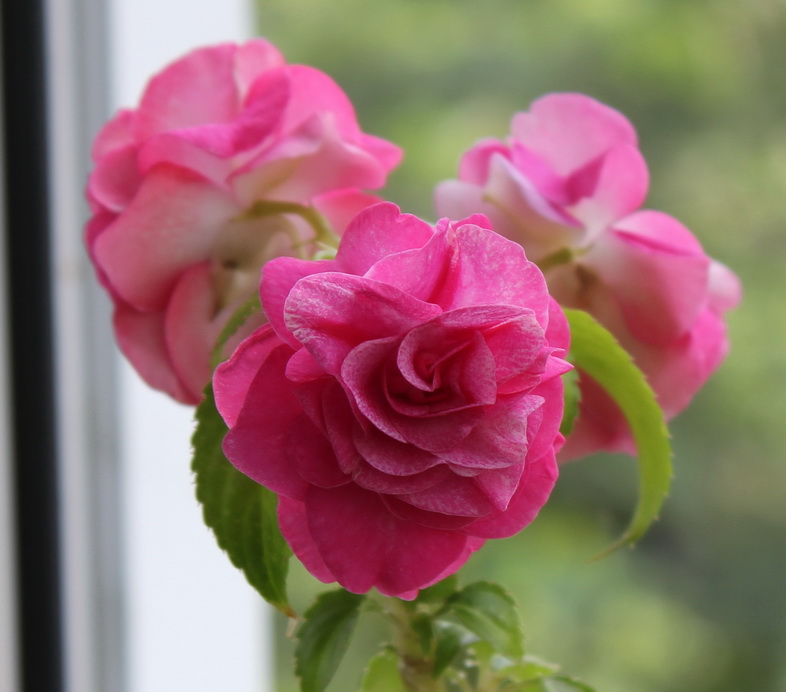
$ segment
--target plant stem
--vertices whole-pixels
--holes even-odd
[[[428,655],[424,654],[417,636],[411,625],[411,617],[415,611],[408,609],[399,598],[385,598],[381,604],[383,611],[388,617],[393,627],[393,644],[399,655],[399,671],[405,687],[408,692],[439,692],[443,689],[439,681],[432,676],[433,662]]]
[[[334,248],[338,247],[338,238],[325,222],[323,218],[314,208],[291,202],[268,200],[263,200],[253,204],[243,216],[247,218],[256,218],[278,214],[294,214],[300,216],[311,225],[315,233],[315,242],[321,245]]]
[[[543,273],[554,267],[569,263],[575,258],[576,254],[574,250],[568,247],[563,247],[549,255],[536,262],[537,265]]]

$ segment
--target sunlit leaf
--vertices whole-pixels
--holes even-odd
[[[361,686],[361,692],[406,692],[405,688],[398,669],[399,658],[395,651],[386,648],[372,658],[365,673]]]
[[[295,654],[296,663],[295,672],[301,680],[301,692],[322,692],[330,682],[347,649],[350,637],[356,624],[365,596],[351,593],[341,589],[321,594],[316,601],[304,614],[304,620],[297,632],[298,643]]]
[[[417,603],[435,603],[442,602],[456,591],[458,583],[458,579],[455,574],[446,578],[427,588],[421,590],[416,600]]]
[[[456,616],[464,626],[484,641],[488,642],[501,654],[512,659],[519,659],[523,654],[523,635],[515,601],[501,586],[487,582],[476,582],[465,587],[450,598],[446,604],[445,611]]]
[[[563,375],[564,391],[564,406],[563,417],[560,428],[560,433],[567,437],[572,431],[578,414],[581,397],[581,392],[579,386],[579,375],[577,370],[573,369]],[[571,360],[570,353],[567,359]]]
[[[432,674],[434,678],[439,678],[443,673],[454,661],[462,648],[463,633],[459,627],[449,623],[441,622],[435,629],[435,634],[436,642]]]
[[[668,432],[661,409],[643,373],[636,367],[628,353],[619,345],[615,338],[590,315],[580,310],[565,310],[571,330],[571,356],[573,364],[596,381],[618,405],[630,426],[637,448],[639,472],[639,498],[631,523],[622,537],[598,557],[637,540],[657,517],[669,489],[671,478],[671,451]]]

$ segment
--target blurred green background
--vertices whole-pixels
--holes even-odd
[[[490,542],[463,570],[463,582],[484,577],[502,582],[519,600],[530,649],[606,692],[784,692],[786,685],[786,471],[784,462],[786,290],[786,3],[774,0],[258,0],[259,33],[278,45],[290,61],[314,65],[332,75],[354,100],[363,129],[401,144],[407,155],[384,194],[404,209],[434,219],[430,194],[436,182],[454,176],[459,155],[479,137],[506,136],[511,115],[548,91],[583,91],[619,109],[635,123],[653,178],[647,206],[671,213],[693,229],[709,253],[737,270],[746,291],[742,306],[729,318],[733,350],[723,368],[672,426],[676,477],[662,519],[636,548],[591,564],[587,560],[621,533],[632,511],[636,480],[634,463],[626,457],[594,457],[564,467],[553,498],[534,525],[512,540]],[[385,631],[370,615],[356,634],[351,654],[330,689],[342,692],[357,689],[362,667]],[[295,566],[292,598],[301,611],[322,586]],[[278,691],[296,690],[290,664],[292,645],[281,637]]]

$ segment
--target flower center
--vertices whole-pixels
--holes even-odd
[[[260,279],[260,269],[268,260],[278,256],[306,256],[309,240],[305,235],[308,231],[307,227],[302,229],[285,215],[272,215],[259,218],[243,218],[233,219],[226,223],[220,232],[213,250],[211,265],[211,274],[216,301],[216,312],[240,299],[246,298],[258,290]]]

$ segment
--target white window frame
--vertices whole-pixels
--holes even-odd
[[[82,244],[82,228],[88,213],[83,196],[90,140],[115,108],[135,104],[147,78],[169,61],[202,44],[244,39],[254,30],[250,0],[47,0],[46,16],[52,211],[52,248],[61,530],[65,689],[69,692],[265,692],[272,689],[270,628],[260,599],[217,547],[211,533],[202,525],[189,468],[191,411],[146,388],[129,366],[121,362],[112,340],[109,301],[98,288]],[[15,632],[13,520],[10,484],[0,482],[0,690],[21,692],[15,652],[19,642]],[[0,481],[9,477],[7,371],[4,346],[7,334],[0,333]]]

